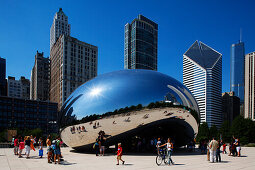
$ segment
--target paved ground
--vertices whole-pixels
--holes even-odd
[[[124,155],[123,158],[126,162],[126,165],[116,165],[116,158],[114,155],[110,155],[102,157],[96,157],[95,155],[70,152],[71,148],[63,148],[62,150],[64,157],[65,161],[60,165],[56,164],[48,164],[45,157],[41,159],[37,156],[38,152],[31,151],[31,159],[18,158],[12,154],[12,149],[6,148],[0,148],[0,170],[23,170],[27,169],[31,170],[42,169],[60,169],[101,170],[124,169],[129,169],[133,170],[138,169],[146,169],[150,170],[161,169],[193,169],[197,170],[202,169],[212,169],[216,170],[221,169],[227,170],[228,169],[235,170],[239,169],[248,170],[255,170],[255,148],[244,148],[243,146],[242,151],[243,157],[231,157],[226,155],[222,155],[223,162],[219,163],[210,163],[206,161],[206,155],[202,155],[196,154],[191,155],[186,153],[175,153],[172,157],[175,163],[175,165],[169,167],[164,165],[158,167],[155,163],[155,156],[147,155]]]

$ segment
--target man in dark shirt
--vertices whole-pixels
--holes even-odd
[[[28,160],[29,158],[30,151],[31,147],[30,149],[31,141],[29,136],[28,136],[25,141],[25,153],[27,157]]]

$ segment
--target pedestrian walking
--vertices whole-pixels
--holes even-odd
[[[19,142],[19,158],[23,157],[21,156],[22,152],[25,147],[24,141],[22,137],[20,137]]]
[[[18,155],[18,151],[19,143],[17,135],[14,140],[14,154],[17,155]]]
[[[51,142],[51,138],[50,140],[51,136],[49,134],[46,141],[47,148],[47,152],[46,155],[47,153],[48,163],[52,163],[51,162],[50,158],[52,157],[52,153]]]
[[[117,164],[115,165],[119,165],[119,160],[123,161],[122,162],[122,164],[126,163],[124,162],[126,161],[122,160],[122,156],[123,152],[121,145],[121,143],[118,143],[117,157]]]
[[[221,162],[221,157],[220,152],[221,144],[222,144],[219,140],[218,142],[218,146],[216,150],[216,162]]]
[[[239,157],[242,155],[240,154],[241,150],[240,141],[238,137],[236,142],[236,144],[235,142],[237,155]]]
[[[168,138],[167,143],[166,143],[158,147],[161,147],[166,146],[167,150],[168,160],[168,164],[169,166],[171,162],[173,166],[174,164],[174,163],[171,158],[172,153],[173,149],[173,143],[172,143],[170,138]]]

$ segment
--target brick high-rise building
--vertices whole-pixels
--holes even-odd
[[[35,62],[31,72],[31,80],[30,95],[30,99],[33,100],[38,100],[45,101],[49,100],[50,76],[50,62],[49,58],[45,58],[43,55],[43,51],[42,53],[39,53],[38,50],[35,56]]]
[[[63,34],[59,38],[57,42],[52,46],[50,56],[51,62],[50,66],[51,70],[50,93],[50,101],[58,103],[59,109],[61,108],[63,103],[74,90],[82,84],[87,81],[97,76],[97,66],[98,48],[90,44],[80,41],[77,39]]]

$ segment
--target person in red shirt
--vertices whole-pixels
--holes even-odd
[[[117,164],[115,165],[119,165],[119,160],[121,160],[122,161],[122,165],[123,164],[126,162],[122,160],[121,156],[122,158],[122,150],[121,143],[118,144],[117,158]]]
[[[14,154],[17,155],[18,155],[19,142],[17,137],[15,137],[14,142]]]

